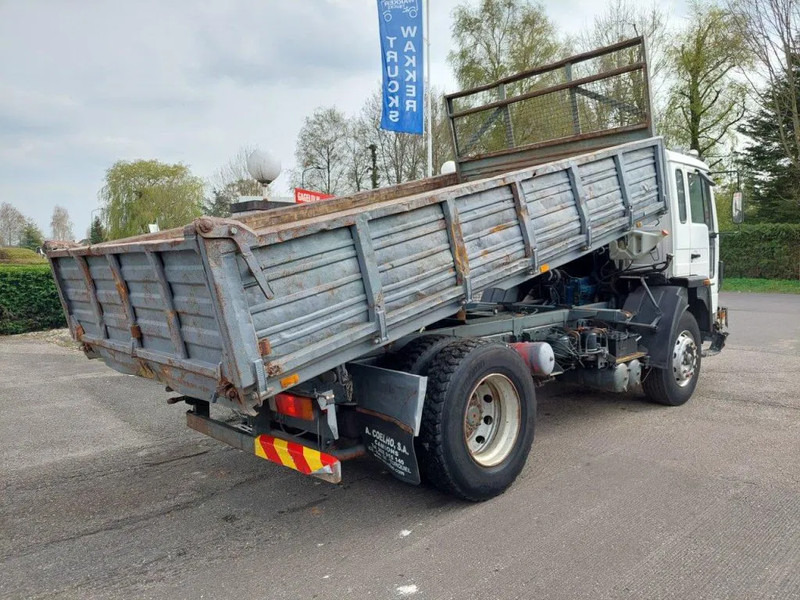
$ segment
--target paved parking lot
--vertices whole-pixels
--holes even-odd
[[[725,352],[703,362],[703,375],[693,400],[682,408],[663,408],[630,396],[591,395],[555,388],[540,393],[537,437],[523,475],[506,494],[484,504],[465,504],[426,488],[403,486],[369,458],[344,464],[344,484],[333,487],[217,443],[185,428],[180,406],[167,406],[161,385],[118,374],[75,351],[29,337],[0,338],[0,487],[0,596],[8,598],[412,598],[417,599],[602,598],[800,598],[800,296],[734,294],[722,297],[731,310],[732,334]]]

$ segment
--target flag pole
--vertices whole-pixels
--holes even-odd
[[[426,105],[427,129],[428,138],[427,143],[427,177],[433,177],[433,158],[432,135],[432,118],[431,109],[432,99],[431,101],[430,74],[431,57],[430,48],[430,34],[431,30],[430,21],[430,0],[424,0],[425,4],[425,18],[426,40],[426,70],[425,83]]]

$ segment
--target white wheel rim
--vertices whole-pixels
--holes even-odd
[[[673,351],[672,367],[673,371],[673,375],[678,386],[683,387],[687,386],[692,380],[695,374],[697,366],[698,352],[697,346],[692,336],[689,331],[684,330],[677,336]]]
[[[484,467],[494,466],[505,460],[512,451],[519,435],[521,419],[521,403],[519,394],[515,386],[506,376],[499,374],[490,374],[480,380],[471,392],[464,415],[464,437],[470,456],[475,462]]]

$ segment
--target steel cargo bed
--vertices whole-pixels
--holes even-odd
[[[290,207],[233,220],[202,217],[184,229],[90,246],[48,244],[48,254],[73,337],[115,370],[154,379],[187,396],[228,404],[250,413],[267,397],[457,313],[464,303],[477,298],[483,289],[514,285],[587,254],[649,223],[666,210],[662,139],[651,138],[560,161],[552,162],[477,181],[456,184],[455,176],[445,176],[310,205]]]

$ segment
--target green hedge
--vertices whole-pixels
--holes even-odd
[[[42,265],[0,265],[0,335],[6,335],[61,327],[65,327],[66,323],[56,287],[48,264]]]
[[[725,275],[729,277],[742,277],[776,279],[800,279],[800,224],[754,224],[752,225],[742,225],[739,229],[722,235],[720,240],[721,250],[721,258],[725,264]]]

